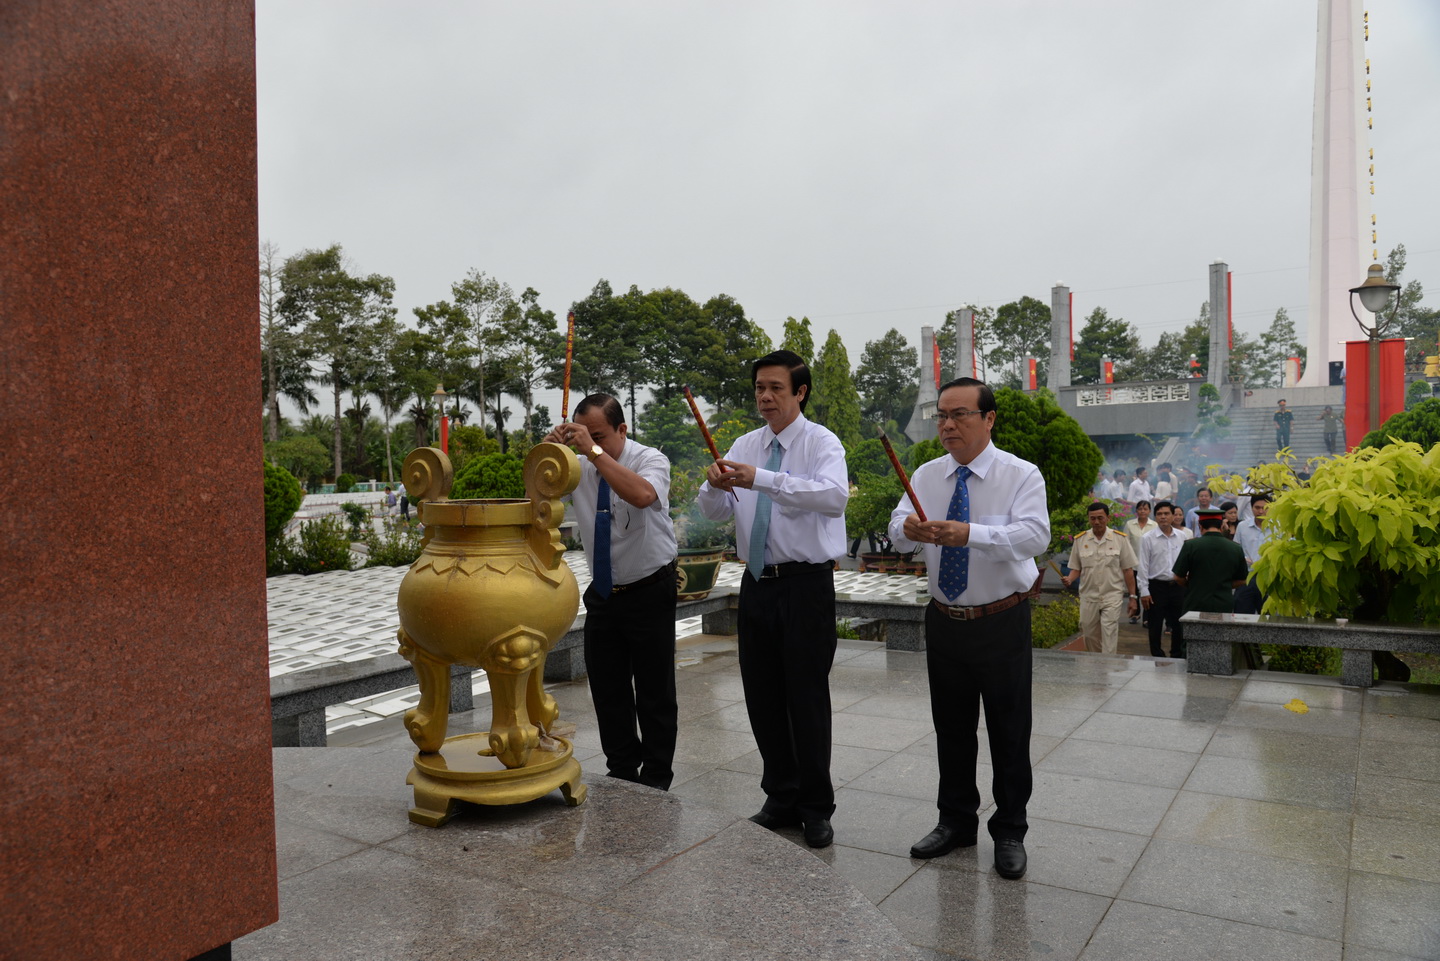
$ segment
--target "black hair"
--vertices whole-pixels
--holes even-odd
[[[758,373],[761,368],[772,366],[781,366],[786,368],[790,376],[792,393],[799,395],[801,386],[807,389],[799,402],[800,409],[803,414],[809,399],[812,388],[811,371],[805,361],[792,351],[781,349],[772,352],[756,360],[752,365],[752,388],[758,379]]]
[[[1173,512],[1176,509],[1174,504],[1171,501],[1163,500],[1156,503],[1153,508],[1152,513],[1158,513],[1162,507]]]
[[[1151,509],[1151,502],[1147,500],[1143,500],[1138,501],[1135,506],[1138,512],[1139,507],[1143,506]]]
[[[943,394],[947,389],[963,387],[974,387],[979,388],[979,399],[978,410],[983,413],[997,411],[993,390],[985,383],[977,379],[966,377],[960,377],[952,380],[942,385],[938,393]]]
[[[1224,523],[1223,516],[1204,515],[1199,517],[1198,522],[1198,526],[1203,530],[1218,530],[1222,528]]]
[[[1110,512],[1109,507],[1105,503],[1098,501],[1091,503],[1087,508],[1087,515],[1091,512],[1098,510],[1104,511],[1108,518]]]
[[[587,396],[578,403],[574,411],[576,418],[594,408],[598,408],[612,429],[618,429],[624,422],[624,411],[618,400],[613,396],[602,393],[596,393]]]
[[[1233,501],[1227,501],[1222,504],[1220,509],[1224,512],[1227,512],[1233,509],[1238,511],[1238,504]]]
[[[1261,502],[1270,503],[1271,499],[1268,494],[1260,493],[1252,495],[1250,503],[1253,510],[1254,505]]]

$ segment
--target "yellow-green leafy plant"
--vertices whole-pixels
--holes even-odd
[[[1440,620],[1440,443],[1426,451],[1416,443],[1393,442],[1382,448],[1361,448],[1343,456],[1321,461],[1309,479],[1277,492],[1266,519],[1275,531],[1262,547],[1255,571],[1257,586],[1267,597],[1265,613],[1298,616],[1346,616],[1359,620],[1411,623]]]

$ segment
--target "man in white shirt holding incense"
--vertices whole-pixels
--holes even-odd
[[[570,499],[590,567],[591,582],[585,593],[584,658],[609,776],[667,790],[673,779],[672,767],[678,727],[675,676],[676,540],[669,514],[670,463],[661,452],[628,439],[621,406],[614,396],[593,393],[577,404],[573,423],[559,424],[545,440],[573,445],[583,457],[580,480]]]
[[[940,441],[950,456],[931,460],[917,469],[911,483],[927,521],[920,520],[907,494],[891,515],[889,534],[899,551],[924,547],[932,602],[926,610],[926,649],[939,772],[938,826],[910,849],[912,858],[933,858],[976,843],[980,794],[976,784],[977,732],[980,705],[984,706],[992,765],[995,808],[987,827],[995,845],[994,864],[1003,878],[1022,878],[1028,863],[1023,843],[1028,827],[1026,809],[1032,789],[1030,758],[1032,658],[1030,601],[1040,580],[1034,558],[1044,552],[1051,538],[1044,480],[1036,466],[995,447],[990,437],[997,417],[994,394],[982,381],[962,377],[943,386],[936,412]]]
[[[834,789],[830,777],[831,739],[830,671],[836,650],[834,560],[846,551],[844,512],[850,490],[843,446],[832,432],[802,416],[812,386],[810,369],[797,354],[779,349],[751,365],[756,401],[764,426],[741,437],[724,457],[710,467],[697,499],[703,514],[715,521],[735,515],[737,552],[746,565],[739,596],[738,648],[747,712],[763,762],[762,787],[768,799],[751,820],[768,829],[800,825],[810,847],[827,847],[833,840]]]

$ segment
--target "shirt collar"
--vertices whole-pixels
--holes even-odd
[[[782,451],[788,451],[798,439],[804,430],[804,425],[808,422],[801,412],[787,427],[777,434],[769,431],[765,444],[765,450],[769,451],[773,441],[778,438]]]
[[[992,441],[987,444],[986,448],[967,465],[972,475],[983,480],[996,459],[997,451]],[[954,458],[947,453],[948,464],[946,470],[946,477],[952,477],[961,465]]]

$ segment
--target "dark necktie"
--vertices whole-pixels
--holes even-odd
[[[953,603],[965,590],[968,584],[968,568],[969,548],[965,546],[942,546],[941,561],[938,582],[941,592]],[[961,465],[956,472],[956,485],[946,516],[946,520],[969,522],[969,507],[968,490],[966,482],[971,473],[968,467]]]
[[[602,476],[599,480],[597,503],[594,528],[595,539],[594,552],[594,569],[592,573],[592,586],[600,597],[605,598],[611,593],[613,586],[611,564],[611,488]]]

